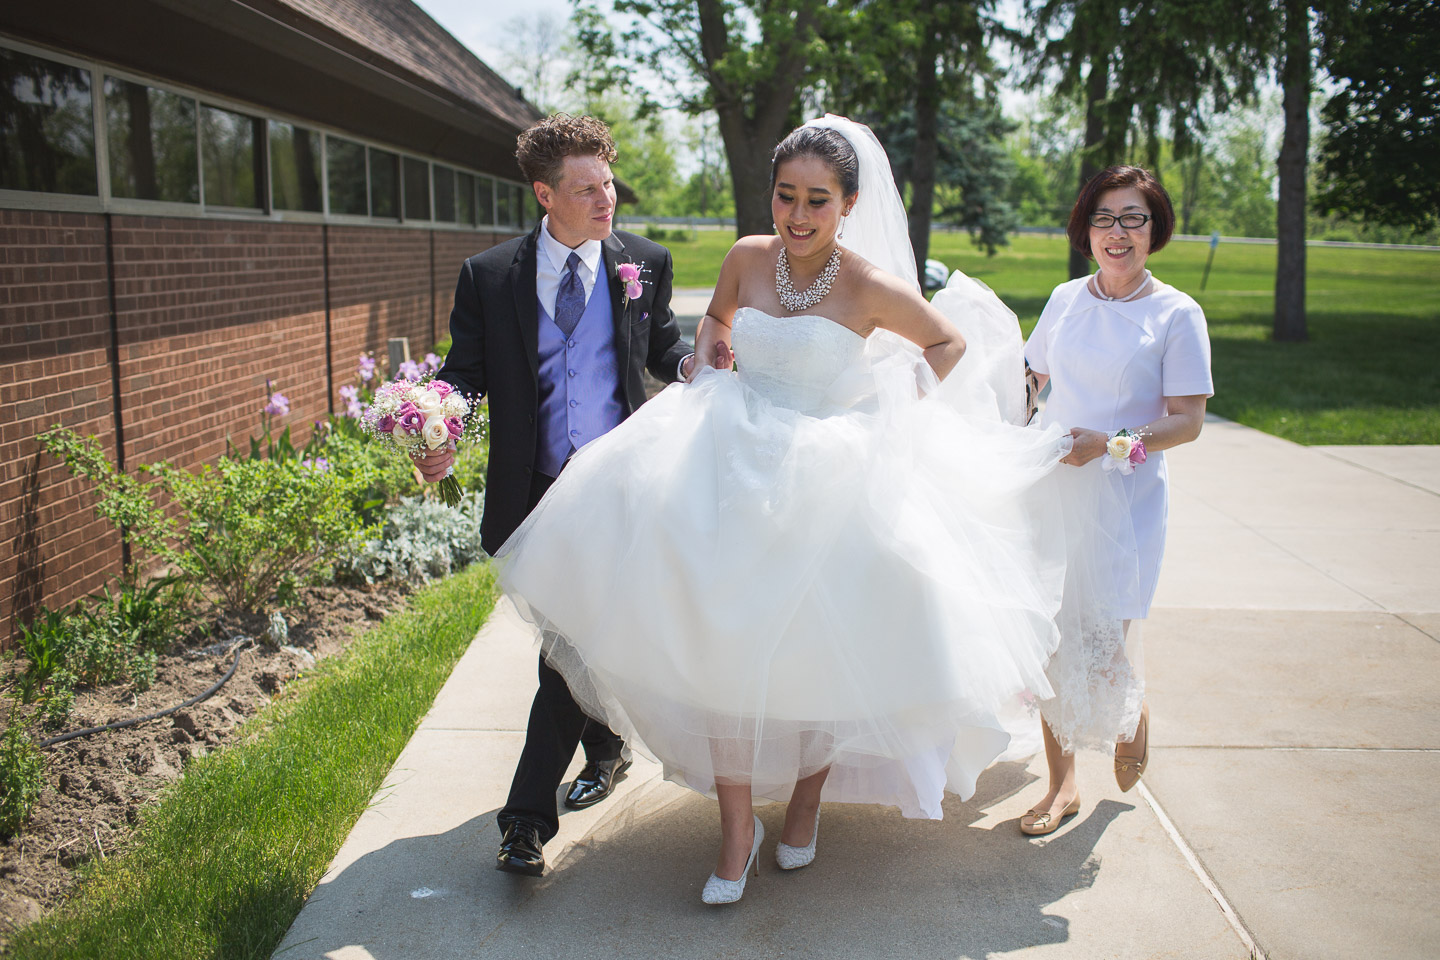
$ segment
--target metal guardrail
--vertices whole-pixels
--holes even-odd
[[[635,230],[650,227],[681,228],[693,230],[708,230],[735,229],[735,218],[665,217],[625,217],[616,219],[616,225],[624,229]],[[1440,245],[1383,244],[1378,243],[1320,240],[1306,240],[1307,247],[1320,247],[1440,252]],[[1221,236],[1221,243],[1232,244],[1275,245],[1279,242],[1274,238],[1262,238]],[[1064,229],[1060,227],[1042,227],[1028,226],[1018,228],[1014,233],[1031,235],[1038,234],[1056,236],[1064,236]],[[1174,234],[1171,239],[1175,241],[1210,243],[1210,236]],[[932,232],[958,232],[965,229],[951,225],[936,224]]]

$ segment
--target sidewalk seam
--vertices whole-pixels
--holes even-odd
[[[1201,884],[1217,903],[1227,921],[1249,952],[1252,960],[1268,960],[1266,955],[1197,855],[1180,833],[1159,802],[1142,780],[1137,784],[1140,793]]]
[[[1338,456],[1325,450],[1315,451],[1337,462],[1361,469],[1384,478],[1410,487],[1414,489],[1432,496],[1440,496],[1437,492],[1409,481],[1346,458]]]

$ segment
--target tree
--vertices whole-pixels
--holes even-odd
[[[567,102],[564,64],[574,43],[567,35],[566,24],[551,12],[533,11],[510,17],[497,33],[496,41],[501,51],[501,72],[519,89],[523,96],[546,112],[574,108],[573,104]]]
[[[1324,59],[1331,77],[1342,85],[1326,104],[1321,115],[1327,129],[1320,148],[1321,185],[1313,206],[1321,213],[1336,213],[1389,226],[1407,226],[1420,233],[1440,221],[1440,83],[1436,82],[1436,51],[1440,49],[1440,5],[1433,0],[1355,0],[1347,11],[1345,27],[1322,21]]]
[[[763,0],[611,0],[612,12],[629,21],[618,32],[600,9],[600,0],[575,0],[578,38],[587,66],[576,76],[592,90],[620,86],[639,91],[636,76],[646,71],[667,81],[675,105],[692,115],[714,110],[732,177],[738,236],[773,232],[769,198],[769,163],[774,147],[796,122],[800,92],[826,73],[833,39],[845,28],[850,5],[836,0],[797,0],[784,4]],[[652,97],[646,104],[652,110],[660,105]]]
[[[1279,77],[1282,88],[1284,128],[1277,166],[1279,184],[1277,211],[1277,267],[1272,337],[1278,341],[1304,341],[1308,337],[1305,306],[1306,239],[1305,234],[1306,193],[1306,171],[1309,143],[1309,109],[1313,78],[1309,0],[1283,0],[1282,52],[1279,64]]]
[[[992,96],[976,93],[977,83],[992,79],[996,69],[987,52],[987,43],[1000,29],[990,16],[993,0],[970,0],[936,3],[926,0],[893,0],[860,4],[842,50],[835,55],[822,97],[842,113],[869,120],[889,153],[899,184],[910,186],[909,231],[919,270],[923,273],[937,197],[937,181],[950,184],[946,215],[972,228],[991,252],[1005,241],[1004,231],[1011,218],[1000,210],[1004,185],[991,176],[1006,163],[1002,152],[964,138],[971,136],[998,137],[989,117],[999,118]],[[971,150],[982,151],[986,165],[962,154]]]
[[[1255,81],[1265,62],[1262,43],[1272,16],[1267,0],[1029,0],[1033,36],[1040,38],[1027,53],[1033,85],[1058,74],[1056,89],[1083,102],[1085,115],[1079,182],[1082,187],[1103,167],[1126,160],[1133,133],[1145,134],[1145,162],[1157,168],[1161,157],[1159,130],[1162,120],[1168,120],[1175,158],[1187,157],[1204,129],[1207,111],[1222,111],[1253,96]],[[1089,272],[1084,256],[1072,251],[1069,270],[1073,278]]]

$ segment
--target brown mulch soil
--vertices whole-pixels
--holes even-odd
[[[77,691],[74,707],[63,733],[160,711],[202,693],[223,676],[235,660],[230,641],[238,635],[254,637],[258,642],[241,652],[239,666],[230,680],[209,698],[166,717],[57,744],[47,750],[46,786],[22,832],[0,844],[0,951],[10,931],[37,919],[66,898],[76,882],[75,869],[93,858],[111,855],[126,845],[131,828],[164,787],[181,776],[187,763],[228,742],[242,723],[315,662],[344,649],[371,622],[380,620],[403,605],[406,588],[384,585],[372,587],[319,586],[303,589],[300,604],[285,613],[289,631],[284,649],[265,642],[268,620],[258,615],[218,615],[177,649],[159,658],[154,685],[143,694],[124,687]]]

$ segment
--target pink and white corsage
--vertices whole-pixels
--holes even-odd
[[[1123,475],[1132,474],[1136,466],[1144,463],[1147,458],[1145,445],[1138,433],[1122,428],[1111,435],[1107,443],[1107,454],[1102,461],[1102,468],[1107,471],[1118,471]]]

